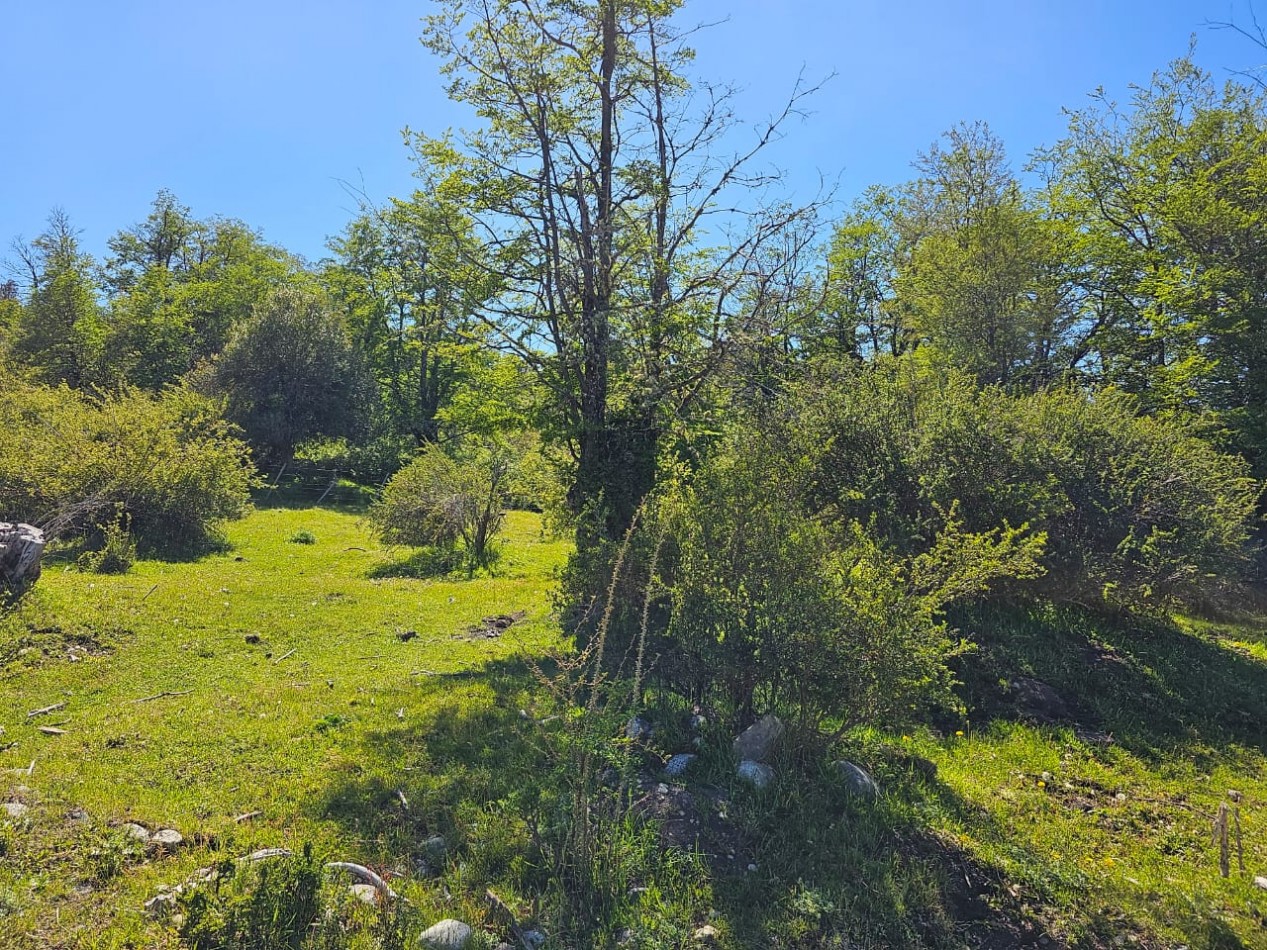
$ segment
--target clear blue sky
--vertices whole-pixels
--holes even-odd
[[[219,0],[215,3],[174,3],[169,0],[15,2],[0,17],[0,245],[38,233],[51,207],[63,206],[82,231],[85,249],[100,254],[110,233],[143,218],[156,190],[169,187],[199,216],[227,214],[263,230],[265,237],[313,259],[322,256],[326,237],[342,228],[353,204],[338,181],[361,183],[377,199],[412,191],[411,164],[399,132],[404,125],[436,134],[466,117],[443,97],[436,63],[417,41],[427,0]],[[808,78],[838,73],[816,100],[811,120],[793,128],[774,154],[793,193],[812,194],[821,170],[848,199],[870,183],[903,181],[915,154],[957,120],[986,119],[1018,159],[1062,134],[1061,106],[1078,106],[1098,84],[1119,95],[1186,50],[1190,34],[1198,34],[1198,60],[1217,74],[1261,62],[1267,55],[1231,33],[1206,30],[1206,19],[1249,18],[1245,0],[687,0],[688,20],[727,21],[697,37],[698,75],[743,86],[742,113],[756,120],[775,108],[803,66]]]

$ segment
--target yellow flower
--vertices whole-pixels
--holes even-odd
[[[957,730],[955,734],[958,737],[963,737],[964,735],[964,731],[962,730]]]
[[[1103,859],[1103,863],[1105,867],[1110,867],[1114,865],[1114,859],[1106,855]]]
[[[910,742],[911,740],[911,736],[907,735],[904,734],[901,738],[903,742]]]
[[[1039,788],[1043,788],[1047,785],[1045,781],[1040,779],[1041,780],[1038,780],[1037,784]]]

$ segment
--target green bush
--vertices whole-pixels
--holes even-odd
[[[1023,528],[967,533],[954,507],[944,513],[927,551],[905,554],[881,542],[867,524],[853,521],[845,530],[818,517],[806,506],[805,478],[812,470],[779,454],[750,452],[747,433],[739,433],[662,509],[669,549],[661,579],[669,594],[668,642],[655,651],[674,658],[661,670],[685,692],[701,699],[711,692],[730,710],[781,709],[795,714],[804,733],[828,724],[840,731],[859,724],[908,720],[924,705],[953,703],[948,662],[965,648],[941,617],[946,605],[977,595],[998,579],[1036,576],[1044,538]]]
[[[1175,417],[1144,417],[1134,397],[1110,390],[1089,394],[1068,388],[1015,397],[995,388],[979,388],[967,377],[952,371],[935,371],[910,358],[818,377],[790,400],[773,423],[765,426],[756,449],[810,458],[810,509],[840,527],[864,522],[893,549],[914,554],[929,548],[944,512],[955,506],[970,533],[1026,524],[1047,536],[1043,576],[1011,587],[1017,592],[1067,602],[1135,607],[1205,600],[1248,567],[1257,487],[1243,459],[1217,452],[1191,423]]]
[[[424,448],[414,460],[387,483],[379,501],[370,510],[370,520],[380,538],[387,543],[452,551],[460,542],[471,565],[485,564],[490,554],[488,546],[501,528],[517,456],[510,444],[485,439],[447,452],[435,443]]]
[[[97,526],[100,532],[100,544],[97,548],[84,552],[78,560],[81,569],[102,574],[126,574],[135,562],[137,554],[137,545],[130,532],[130,518],[119,503],[116,507],[115,518],[111,521]]]
[[[26,521],[45,526],[52,537],[91,532],[105,513],[125,513],[131,533],[143,544],[166,547],[204,542],[222,520],[238,517],[245,512],[255,477],[246,446],[220,417],[217,403],[183,389],[172,389],[156,397],[132,389],[98,399],[68,388],[40,386],[13,378],[0,378],[0,519]]]

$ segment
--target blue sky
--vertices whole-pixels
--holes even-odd
[[[48,0],[6,5],[0,71],[0,248],[15,236],[34,237],[52,207],[63,206],[80,229],[86,250],[100,254],[110,233],[143,218],[156,190],[169,187],[199,216],[230,215],[263,230],[265,237],[313,259],[322,256],[326,238],[340,229],[354,206],[339,181],[352,181],[377,199],[412,191],[411,163],[399,133],[405,125],[434,134],[467,117],[444,97],[435,61],[417,42],[427,0],[223,0],[205,4],[150,0]],[[1248,19],[1248,0],[977,0],[687,0],[687,19],[722,22],[697,38],[699,76],[741,86],[740,113],[756,121],[776,108],[803,68],[809,79],[837,73],[812,104],[813,117],[792,127],[773,154],[793,195],[811,195],[821,174],[836,181],[845,200],[872,183],[905,180],[915,155],[957,120],[986,119],[1020,162],[1033,147],[1056,140],[1063,130],[1062,106],[1080,106],[1099,84],[1121,98],[1198,38],[1198,60],[1217,74],[1262,62],[1267,54],[1234,35],[1205,29],[1206,20]]]

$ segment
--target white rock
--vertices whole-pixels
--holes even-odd
[[[125,823],[120,829],[125,835],[140,842],[145,843],[150,841],[151,835],[148,829],[141,825],[136,823]]]
[[[444,919],[435,924],[422,933],[419,938],[420,945],[431,950],[463,950],[471,939],[473,932],[471,927],[460,921],[453,919]]]
[[[1267,890],[1267,877],[1257,876],[1254,879],[1255,886],[1261,889]]]
[[[542,946],[546,941],[546,936],[541,930],[531,929],[522,932],[523,942],[527,944],[533,950]]]
[[[652,729],[649,723],[641,717],[635,716],[630,719],[627,724],[625,730],[625,734],[628,739],[635,740],[641,740],[649,738],[652,733]]]
[[[160,829],[150,836],[149,843],[151,847],[163,851],[176,851],[183,843],[183,836],[177,831],[173,829]]]
[[[23,817],[29,810],[28,806],[19,802],[8,802],[3,804],[4,811],[9,818],[15,819]]]
[[[737,767],[737,776],[760,790],[765,788],[774,780],[775,774],[773,768],[763,763],[744,759]]]
[[[362,902],[371,906],[377,906],[379,899],[379,891],[375,886],[367,884],[354,884],[349,887],[349,893]]]
[[[712,943],[718,940],[719,934],[718,930],[712,925],[706,925],[695,930],[693,936],[696,941],[702,943]]]
[[[773,714],[767,714],[747,729],[733,741],[733,749],[737,759],[763,762],[772,754],[784,732],[785,728],[781,720]]]

